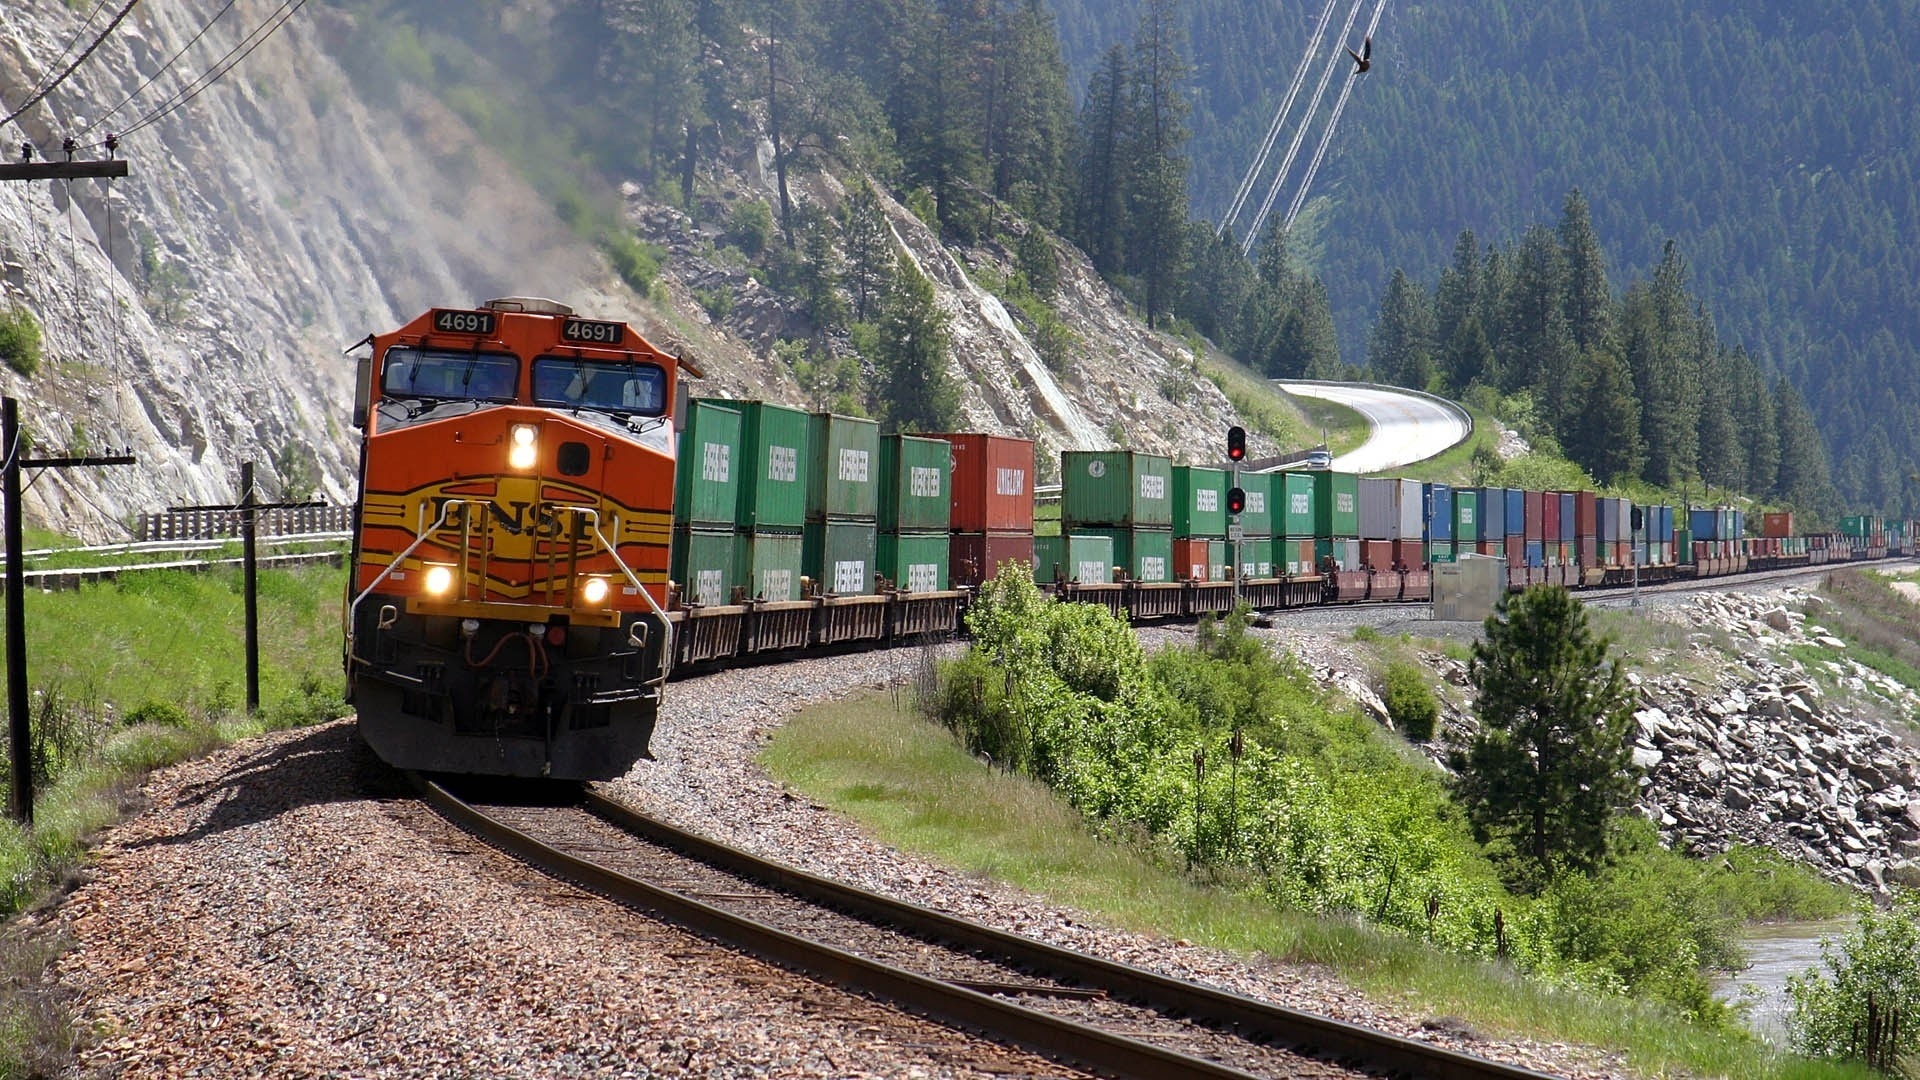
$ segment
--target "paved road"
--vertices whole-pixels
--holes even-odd
[[[1430,458],[1456,445],[1470,434],[1470,420],[1463,409],[1401,391],[1354,383],[1319,383],[1279,380],[1280,387],[1290,394],[1327,400],[1352,408],[1367,418],[1372,433],[1363,446],[1333,459],[1332,466],[1335,470],[1365,474],[1388,470]]]

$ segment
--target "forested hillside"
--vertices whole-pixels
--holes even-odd
[[[1903,54],[1920,29],[1920,1],[1896,0],[1809,6],[1783,1],[1494,3],[1393,5],[1290,246],[1327,288],[1344,358],[1356,363],[1396,266],[1431,290],[1464,228],[1501,245],[1516,243],[1528,227],[1556,219],[1568,190],[1582,189],[1615,280],[1650,278],[1673,240],[1695,293],[1729,345],[1743,346],[1764,376],[1785,375],[1807,400],[1832,447],[1835,480],[1848,502],[1920,514],[1920,487],[1902,463],[1920,456],[1920,167],[1914,104],[1920,97],[1920,76]],[[1191,0],[1181,9],[1192,41],[1191,191],[1194,214],[1218,218],[1233,196],[1323,5],[1312,0]],[[1148,5],[1053,0],[1076,88],[1094,80],[1105,49],[1126,39]],[[1348,8],[1336,4],[1336,32]]]

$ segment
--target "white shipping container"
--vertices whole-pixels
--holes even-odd
[[[1395,480],[1388,482],[1394,486],[1395,518],[1393,530],[1387,538],[1394,539],[1421,540],[1424,534],[1425,507],[1423,484],[1414,480]]]
[[[1397,523],[1395,500],[1397,493],[1397,481],[1384,479],[1360,478],[1359,483],[1359,508],[1358,523],[1360,539],[1391,540],[1397,535],[1393,530]],[[1415,536],[1419,532],[1416,525]]]

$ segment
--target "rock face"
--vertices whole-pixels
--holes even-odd
[[[1641,669],[1628,675],[1637,698],[1634,759],[1644,771],[1638,808],[1672,844],[1712,854],[1735,844],[1765,845],[1819,869],[1829,877],[1884,894],[1893,882],[1920,883],[1920,758],[1907,725],[1920,709],[1920,694],[1854,660],[1823,661],[1810,670],[1784,653],[1789,645],[1845,646],[1801,612],[1813,598],[1799,589],[1755,594],[1703,594],[1648,615],[1693,628],[1687,650],[1706,662],[1675,672],[1687,656],[1641,656]],[[1456,703],[1443,722],[1444,737],[1429,750],[1437,758],[1472,735],[1472,719]],[[1465,684],[1465,664],[1443,656],[1426,656],[1450,681]],[[1732,664],[1721,650],[1730,643],[1739,658]]]
[[[138,467],[48,473],[27,496],[30,521],[95,540],[122,539],[133,516],[172,505],[233,500],[241,461],[257,462],[273,496],[312,479],[334,500],[350,493],[357,443],[348,422],[354,367],[341,351],[432,306],[467,305],[504,295],[548,295],[603,318],[628,318],[668,349],[693,353],[709,374],[696,393],[744,393],[802,404],[794,374],[771,353],[779,338],[808,336],[794,304],[713,255],[712,230],[631,190],[626,208],[634,229],[670,252],[652,300],[635,296],[591,243],[576,234],[453,110],[403,81],[355,77],[344,65],[365,54],[351,13],[310,4],[206,92],[121,141],[132,175],[120,181],[0,183],[0,311],[24,308],[44,330],[45,359],[30,377],[0,366],[0,392],[22,400],[22,418],[41,448],[131,448]],[[1012,314],[980,285],[982,269],[1004,278],[1009,260],[991,245],[951,252],[902,206],[887,204],[894,235],[933,281],[950,325],[967,426],[1037,436],[1044,450],[1124,442],[1142,449],[1199,453],[1188,434],[1229,424],[1226,398],[1194,372],[1186,345],[1143,328],[1083,260],[1062,248],[1062,311],[1076,342],[1060,372],[1047,370]],[[90,158],[106,132],[130,128],[262,18],[216,21],[203,42],[187,48],[217,4],[140,5],[71,77],[19,121],[45,157],[72,133]],[[70,4],[0,4],[0,116],[22,104],[86,28]],[[773,186],[758,148],[743,147],[702,181],[735,197],[768,198]],[[795,196],[804,205],[833,206],[837,184],[802,172]],[[716,289],[728,293],[732,310],[716,321],[698,299]],[[507,4],[497,18],[540,22],[532,8]],[[179,53],[176,74],[142,85]]]

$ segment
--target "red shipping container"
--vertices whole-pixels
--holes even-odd
[[[1599,556],[1599,544],[1596,536],[1590,535],[1584,535],[1577,541],[1578,565],[1588,568],[1602,566]]]
[[[1527,490],[1524,494],[1524,538],[1528,540],[1542,540],[1544,535],[1543,496],[1541,492]]]
[[[1588,491],[1577,491],[1575,495],[1576,525],[1576,536],[1581,538],[1598,537],[1597,497],[1595,493]]]
[[[1403,570],[1422,569],[1425,565],[1425,544],[1418,540],[1396,540],[1392,542],[1393,566]]]
[[[1384,540],[1361,540],[1361,562],[1363,567],[1373,570],[1382,571],[1391,569],[1394,561],[1393,541]]]
[[[1173,543],[1173,574],[1175,580],[1209,581],[1209,540],[1175,539]]]
[[[954,532],[977,533],[1000,532],[1032,532],[1034,517],[1034,444],[1028,439],[973,433],[949,433],[924,436],[948,441],[952,445],[951,528]]]
[[[995,575],[1000,564],[1011,561],[1025,563],[1030,571],[1033,563],[1033,537],[1031,533],[952,533],[950,549],[952,584],[976,586]]]
[[[1767,513],[1762,516],[1762,536],[1767,537],[1783,538],[1795,535],[1794,518],[1793,513]]]
[[[1484,556],[1497,557],[1504,557],[1506,553],[1505,541],[1498,539],[1479,541],[1477,545],[1477,554]]]
[[[1504,540],[1504,554],[1510,568],[1522,568],[1526,567],[1525,556],[1525,539],[1520,536],[1507,536]]]
[[[1543,528],[1543,538],[1550,547],[1564,535],[1561,526],[1560,500],[1556,493],[1543,493],[1543,510],[1542,514]]]

